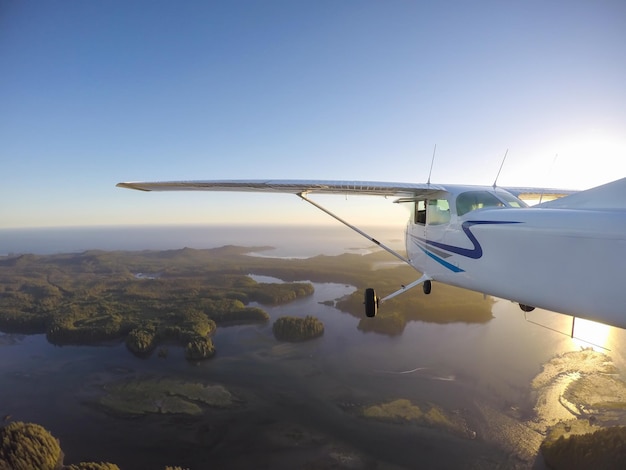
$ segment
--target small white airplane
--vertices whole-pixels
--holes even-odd
[[[231,180],[118,183],[118,187],[147,191],[209,191],[274,192],[294,194],[346,225],[418,271],[423,276],[380,300],[370,287],[365,292],[366,316],[375,316],[380,303],[421,284],[425,294],[431,293],[432,280],[517,302],[526,313],[537,307],[626,329],[626,177],[610,183],[581,192],[488,186],[468,186],[357,181],[257,180]],[[394,202],[411,205],[411,216],[406,229],[406,257],[390,248],[310,199],[309,194],[328,193],[347,195],[373,195],[399,198]],[[560,197],[529,207],[518,196]]]

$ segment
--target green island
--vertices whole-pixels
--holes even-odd
[[[185,348],[187,358],[195,360],[211,357],[215,352],[211,338],[219,326],[269,321],[269,316],[262,308],[250,306],[252,302],[270,306],[288,303],[313,293],[312,282],[333,282],[356,286],[356,292],[333,303],[337,309],[360,318],[359,330],[392,335],[401,334],[408,321],[485,323],[492,318],[490,300],[485,300],[481,294],[437,284],[428,298],[418,288],[390,300],[375,319],[363,318],[363,294],[366,287],[375,285],[379,293],[390,293],[419,275],[408,265],[376,270],[377,263],[388,260],[389,255],[381,251],[366,255],[346,254],[335,256],[321,256],[305,259],[277,259],[248,256],[252,252],[268,248],[226,246],[221,248],[200,250],[186,248],[166,251],[108,252],[95,250],[72,254],[42,255],[13,255],[0,258],[0,331],[27,334],[44,333],[52,344],[92,344],[124,339],[129,350],[139,356],[148,355],[161,344],[174,341]],[[283,279],[284,283],[258,283],[249,274],[267,275]]]
[[[12,422],[0,429],[0,470],[121,470],[117,465],[106,462],[83,462],[67,465],[63,464],[64,457],[59,441],[47,430],[39,424],[19,422]],[[184,470],[180,467],[166,466],[164,470]]]
[[[276,338],[281,341],[298,342],[316,338],[323,335],[324,331],[324,327],[323,323],[314,317],[310,316],[303,318],[288,316],[284,316],[276,320],[273,325],[273,333]]]
[[[102,386],[103,394],[89,404],[110,414],[124,416],[139,416],[149,414],[180,414],[196,416],[202,414],[205,407],[224,409],[238,407],[242,402],[223,386],[218,384],[210,385],[193,382],[185,382],[169,379],[140,378],[136,379],[107,383]]]

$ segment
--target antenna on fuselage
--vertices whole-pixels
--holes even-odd
[[[429,186],[430,184],[431,176],[434,163],[435,156],[436,150],[436,144],[435,144],[431,161],[431,164],[428,178],[427,185]]]
[[[505,153],[499,169],[493,184],[494,191],[497,185],[497,181],[499,176],[502,169],[508,153],[508,148]]]

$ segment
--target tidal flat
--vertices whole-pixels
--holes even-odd
[[[114,382],[102,384],[103,395],[92,403],[109,412],[129,416],[137,416],[151,413],[166,414],[179,414],[198,415],[202,413],[202,407],[227,408],[236,406],[237,400],[223,385],[206,385],[198,383],[177,381],[165,378],[158,379],[144,378],[118,382]]]

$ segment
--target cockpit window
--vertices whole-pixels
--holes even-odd
[[[501,207],[505,206],[504,202],[488,191],[471,191],[460,194],[457,198],[456,202],[457,210],[457,215],[461,216],[471,211],[487,207]]]
[[[450,222],[450,213],[449,204],[446,199],[439,199],[437,200],[428,200],[428,207],[427,216],[429,225],[438,225],[445,224]]]
[[[423,225],[440,225],[450,223],[450,209],[448,201],[445,199],[430,199],[428,200],[424,200],[416,201],[415,206],[415,211],[414,220],[416,224]]]
[[[461,216],[474,210],[486,207],[508,207],[519,208],[528,207],[526,203],[511,194],[504,192],[498,192],[496,195],[488,191],[470,191],[460,194],[457,198],[456,203],[457,211],[457,215]]]

